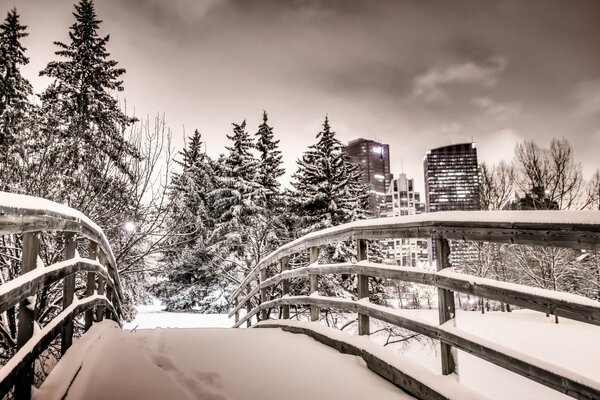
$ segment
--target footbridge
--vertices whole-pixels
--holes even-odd
[[[102,230],[80,212],[42,199],[0,194],[0,235],[10,235],[21,249],[20,275],[0,285],[0,312],[17,315],[16,338],[13,350],[5,353],[5,363],[0,369],[0,394],[20,399],[83,399],[120,398],[275,399],[280,398],[475,399],[484,397],[461,384],[457,352],[469,354],[565,395],[580,399],[600,399],[600,382],[578,372],[510,348],[476,331],[465,331],[456,325],[456,293],[463,293],[575,321],[592,327],[600,325],[600,302],[572,294],[536,288],[462,274],[450,269],[451,240],[543,246],[596,252],[600,247],[600,213],[559,211],[447,212],[360,221],[312,233],[285,245],[260,260],[230,297],[235,329],[181,329],[129,332],[121,330],[123,292],[114,255]],[[382,279],[414,283],[437,288],[438,319],[434,322],[408,312],[370,302],[374,282]],[[434,371],[370,340],[372,325],[377,322],[399,327],[432,339],[439,345],[440,372]],[[413,238],[432,239],[436,255],[436,270],[386,265],[367,261],[371,241]],[[58,282],[62,282],[62,296],[54,311],[41,322],[36,295]],[[351,262],[328,264],[319,262],[320,256],[340,242],[355,243],[356,253]],[[322,315],[334,309],[358,320],[357,336],[326,326]],[[47,244],[44,236],[50,232],[63,248],[63,260],[44,267],[38,256]],[[61,359],[43,383],[36,377],[41,357],[59,344]],[[341,276],[356,283],[355,288],[327,292],[340,293],[339,297],[324,296],[322,289],[338,282],[330,277]]]

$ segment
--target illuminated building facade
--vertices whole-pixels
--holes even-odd
[[[362,172],[362,182],[371,185],[371,195],[369,199],[369,208],[373,217],[384,216],[386,194],[388,190],[388,186],[392,178],[390,171],[390,166],[389,145],[361,138],[349,142],[344,149],[351,163],[359,165]]]
[[[429,150],[426,154],[424,161],[426,208],[427,212],[431,212],[455,210],[479,210],[479,205],[477,152],[475,143],[462,143]]]
[[[425,206],[421,201],[419,192],[414,192],[414,179],[408,179],[405,173],[401,173],[398,178],[390,181],[386,198],[385,216],[391,217],[420,214],[424,212]],[[386,246],[388,254],[388,259],[394,260],[395,264],[401,266],[410,266],[414,267],[421,266],[428,260],[427,239],[405,238],[398,238],[396,239],[387,241]]]

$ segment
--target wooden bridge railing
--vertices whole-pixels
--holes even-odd
[[[235,327],[250,326],[253,316],[265,320],[270,309],[281,308],[279,319],[289,319],[289,305],[310,306],[312,321],[319,321],[319,308],[331,308],[358,314],[358,335],[369,335],[369,319],[374,318],[427,336],[440,341],[442,372],[446,376],[457,371],[454,349],[459,349],[570,396],[581,399],[600,399],[600,384],[577,374],[548,364],[456,328],[452,321],[455,317],[454,292],[465,293],[591,324],[600,325],[600,303],[580,296],[496,281],[454,272],[449,268],[450,240],[461,240],[538,245],[594,250],[600,249],[600,213],[591,211],[576,212],[564,211],[535,212],[503,211],[499,212],[444,212],[403,217],[360,221],[312,233],[283,246],[260,261],[230,297],[233,308],[229,315],[235,315]],[[439,324],[433,324],[405,312],[369,303],[369,279],[373,277],[405,281],[438,287]],[[437,272],[432,272],[421,268],[399,267],[367,262],[367,239],[431,238],[435,241]],[[357,300],[335,298],[318,295],[319,276],[329,274],[357,275]],[[319,246],[331,244],[343,240],[357,240],[357,263],[317,264]],[[404,377],[401,381],[405,389],[420,398],[446,398],[416,380]],[[289,281],[297,278],[308,278],[310,283],[309,296],[289,296]],[[309,266],[290,270],[289,256],[308,249],[310,261]],[[390,365],[365,360],[371,369],[389,380],[391,376],[403,376],[401,371],[389,372]],[[267,299],[267,288],[282,284],[281,298]],[[267,276],[267,266],[280,264],[280,272],[271,277]],[[260,326],[286,326],[261,322]],[[240,319],[241,308],[246,308],[246,314]],[[252,309],[253,299],[257,305]],[[255,299],[260,290],[260,298]]]
[[[89,329],[93,322],[108,318],[118,321],[121,315],[121,305],[122,291],[115,259],[110,246],[102,230],[94,223],[78,211],[44,199],[0,192],[0,235],[22,234],[21,275],[0,285],[0,312],[3,313],[17,305],[18,311],[17,340],[17,351],[0,370],[0,397],[4,397],[14,386],[14,398],[19,399],[30,399],[34,375],[34,360],[61,334],[61,354],[65,353],[72,343],[75,318],[84,312],[85,330]],[[34,335],[36,293],[61,279],[63,283],[62,311]],[[64,261],[45,267],[38,264],[41,232],[51,232],[62,234],[65,242]],[[75,277],[76,273],[86,273],[86,297],[75,299]],[[78,239],[81,246],[87,240],[88,258],[81,258],[76,251]]]

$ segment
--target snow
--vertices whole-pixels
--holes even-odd
[[[77,306],[99,299],[103,299],[107,300],[106,297],[98,295],[95,295],[81,299],[75,298],[72,304],[55,317],[42,329],[36,330],[34,324],[34,335],[9,359],[7,363],[0,368],[0,382],[6,379],[10,371],[12,371],[26,356],[32,352],[36,344],[41,338],[44,335],[53,329],[62,322],[62,320],[67,314],[72,313]]]
[[[34,400],[60,399],[65,393],[68,383],[73,380],[65,398],[69,400],[122,399],[212,399],[278,400],[335,399],[351,400],[355,399],[402,400],[411,398],[390,383],[369,371],[362,359],[340,353],[306,336],[287,333],[277,329],[164,329],[121,331],[116,324],[106,321],[95,325],[89,333],[71,347],[63,359],[40,388],[34,392]]]
[[[170,312],[164,311],[164,306],[159,302],[155,302],[150,305],[141,305],[135,306],[138,312],[134,320],[123,325],[123,328],[127,330],[135,330],[159,328],[230,328],[234,323],[233,319],[224,314],[202,314],[195,312]]]
[[[519,310],[511,313],[495,312],[482,313],[458,310],[455,322],[456,328],[444,325],[444,329],[451,331],[460,329],[462,336],[471,334],[503,348],[505,352],[527,359],[562,374],[579,377],[581,381],[587,381],[591,386],[598,387],[600,383],[600,365],[597,361],[600,357],[600,327],[562,318],[558,324],[554,324],[554,317],[547,318],[543,313],[526,310]],[[517,399],[540,400],[565,400],[571,398],[563,394],[459,350],[458,355],[459,382],[493,400]],[[440,374],[439,345],[432,347],[427,344],[414,342],[403,352],[404,356],[420,363],[435,373]],[[436,323],[438,319],[438,310],[404,310],[404,312],[425,321]]]
[[[94,222],[82,213],[65,205],[64,205],[42,198],[24,195],[4,192],[0,192],[0,208],[13,208],[16,212],[29,211],[47,211],[54,213],[61,214],[72,219],[79,220],[92,227],[93,230],[101,233],[102,231]]]

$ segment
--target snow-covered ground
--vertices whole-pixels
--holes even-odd
[[[163,311],[164,307],[158,301],[151,305],[141,305],[137,306],[138,313],[133,321],[124,324],[123,328],[127,330],[135,330],[159,328],[228,328],[234,325],[234,321],[232,317],[231,319],[225,314],[202,314],[194,312],[169,312]]]
[[[161,311],[161,305],[156,305],[140,306],[138,316],[121,331],[117,329],[97,330],[87,335],[70,350],[57,368],[62,368],[51,375],[35,398],[46,400],[65,390],[64,377],[73,376],[81,368],[67,398],[139,398],[158,399],[169,394],[169,398],[232,399],[326,398],[330,399],[375,398],[407,398],[389,384],[368,371],[361,359],[338,353],[302,335],[294,335],[274,329],[152,329],[157,327],[202,328],[217,328],[230,327],[233,321],[225,315],[206,315],[195,313],[173,313]],[[478,312],[459,311],[455,322],[459,329],[501,344],[510,349],[577,373],[600,383],[600,327],[561,318],[558,325],[541,313],[522,310],[510,313],[492,312],[483,315]],[[459,380],[462,384],[490,399],[559,400],[568,397],[468,354],[458,351]],[[414,342],[402,354],[439,375],[440,367],[438,346]],[[416,316],[432,321],[437,321],[437,310],[412,310]],[[106,386],[111,387],[110,395],[96,393]]]

